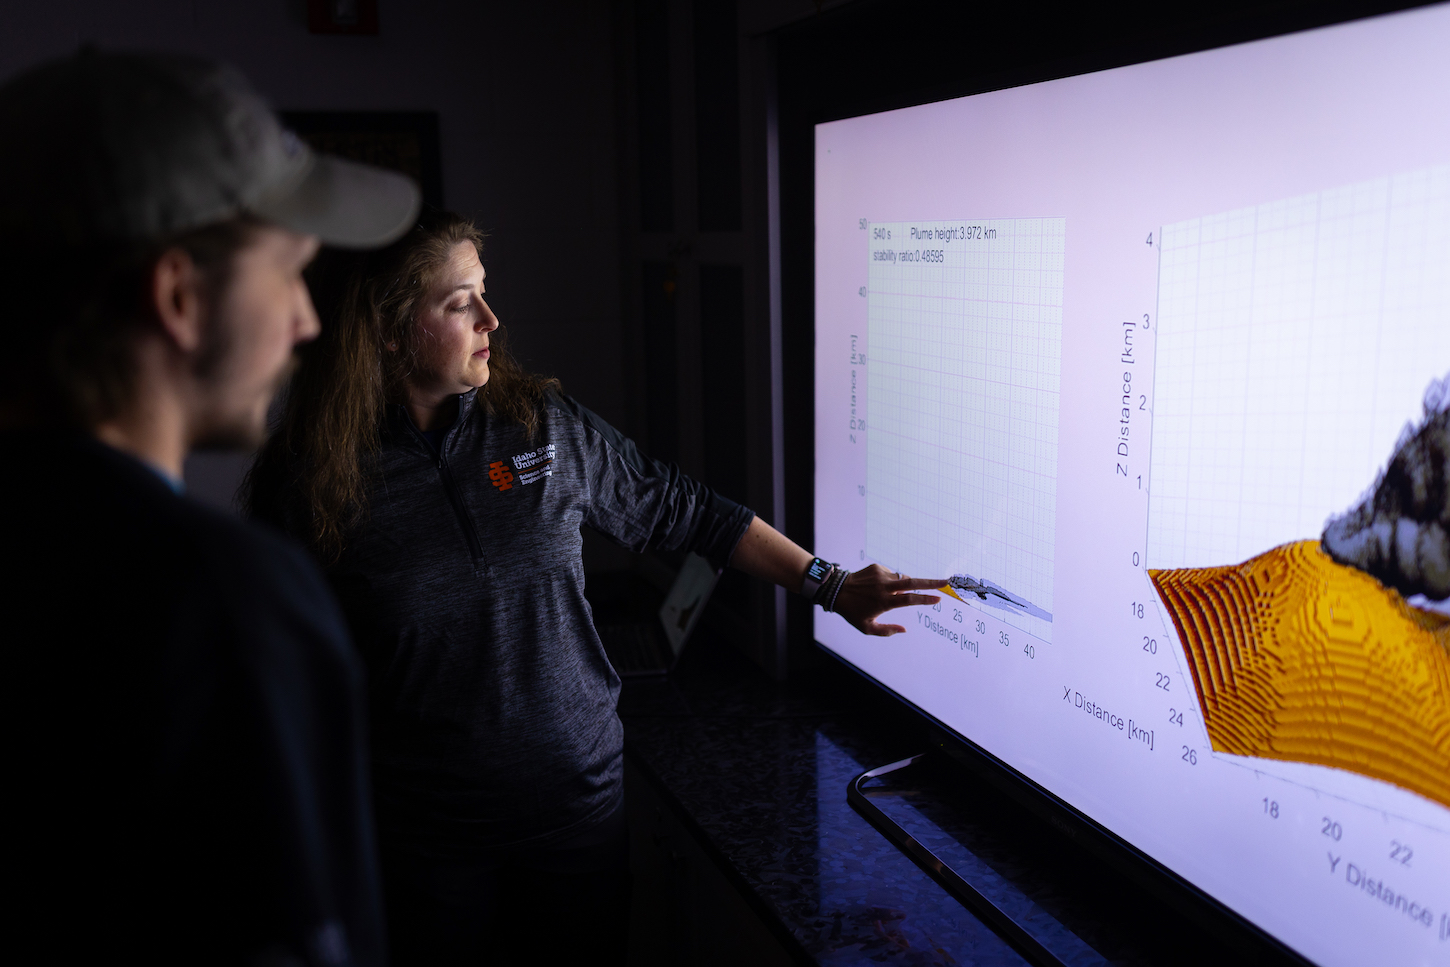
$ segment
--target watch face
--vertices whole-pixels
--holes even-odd
[[[807,572],[807,579],[820,583],[830,572],[831,565],[818,557],[812,560]]]

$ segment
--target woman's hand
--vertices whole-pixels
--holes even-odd
[[[874,564],[848,576],[836,596],[833,609],[864,634],[887,636],[904,632],[902,625],[876,623],[877,616],[893,608],[935,604],[940,600],[939,596],[905,593],[916,590],[942,588],[948,579],[921,579],[908,577]],[[730,564],[748,574],[775,583],[793,592],[799,592],[812,555],[781,534],[757,516],[735,549]]]
[[[917,590],[939,588],[947,584],[947,579],[911,578],[889,570],[877,563],[849,574],[837,595],[833,609],[864,634],[886,636],[904,632],[905,628],[900,625],[878,623],[875,619],[888,610],[908,606],[930,605],[940,601],[940,596],[908,593]]]

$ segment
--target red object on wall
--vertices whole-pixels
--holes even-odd
[[[378,0],[308,0],[308,28],[310,33],[322,34],[378,35]]]

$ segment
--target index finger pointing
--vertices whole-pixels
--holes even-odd
[[[948,579],[933,579],[905,577],[884,582],[890,590],[899,591],[926,589],[938,589],[948,585]]]

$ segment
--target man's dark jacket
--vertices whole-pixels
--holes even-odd
[[[8,560],[0,605],[5,616],[6,696],[8,947],[36,963],[381,965],[385,959],[366,759],[363,674],[327,585],[315,565],[291,541],[178,496],[157,471],[89,438],[7,432],[0,439],[7,457],[0,478],[0,543]]]
[[[581,526],[587,525],[629,549],[691,549],[723,565],[754,515],[667,465],[646,458],[615,429],[568,397],[550,396],[533,439],[521,425],[489,412],[475,391],[460,397],[458,417],[436,451],[400,406],[390,406],[372,476],[365,519],[347,539],[344,554],[328,571],[369,669],[373,765],[383,842],[425,852],[549,842],[596,823],[618,804],[622,779],[622,728],[615,711],[620,681],[603,652],[584,593]],[[301,516],[278,487],[258,495],[258,507],[295,529]]]

